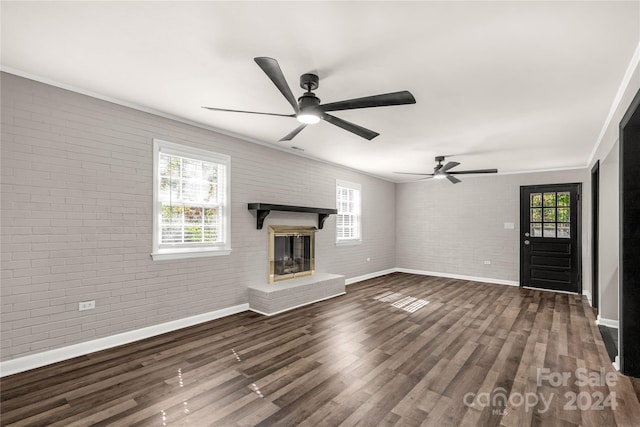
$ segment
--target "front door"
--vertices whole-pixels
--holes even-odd
[[[581,278],[580,223],[580,196],[581,184],[561,184],[526,186],[521,186],[520,227],[520,285],[530,287],[578,293],[582,292]]]

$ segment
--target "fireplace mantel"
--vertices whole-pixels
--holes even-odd
[[[299,206],[273,204],[259,203],[248,203],[248,210],[257,210],[257,229],[262,229],[265,218],[269,215],[272,210],[279,211],[284,211],[306,213],[314,213],[318,214],[318,228],[322,229],[325,221],[328,216],[332,214],[337,214],[337,209],[320,208]]]

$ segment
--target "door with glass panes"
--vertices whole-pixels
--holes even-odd
[[[582,289],[581,281],[580,228],[580,197],[581,183],[562,184],[527,186],[521,186],[520,229],[520,286],[581,293]]]

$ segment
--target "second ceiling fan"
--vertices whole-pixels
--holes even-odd
[[[448,179],[451,183],[455,184],[462,182],[453,175],[470,174],[498,173],[497,169],[465,170],[467,171],[451,171],[451,169],[461,164],[457,162],[449,162],[444,165],[441,164],[445,160],[445,156],[435,156],[435,161],[439,163],[434,168],[433,174],[401,172],[393,172],[398,174],[419,175],[426,176],[421,179],[444,179],[444,178]]]
[[[328,111],[334,111],[397,105],[413,104],[417,102],[410,92],[402,91],[341,101],[325,104],[321,104],[319,99],[312,91],[319,87],[319,76],[310,73],[301,75],[300,80],[300,86],[307,91],[297,100],[297,102],[288,84],[276,59],[265,57],[258,57],[253,59],[271,80],[293,108],[294,114],[284,114],[225,109],[212,107],[202,107],[211,110],[216,111],[235,112],[266,115],[289,117],[295,117],[301,124],[279,141],[290,141],[309,124],[314,124],[322,120],[326,121],[368,140],[375,138],[379,133],[373,131],[329,114]]]

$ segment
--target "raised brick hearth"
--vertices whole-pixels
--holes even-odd
[[[264,315],[272,315],[315,302],[345,294],[345,276],[327,273],[317,273],[313,275],[269,284],[249,286],[249,305],[251,310]]]

